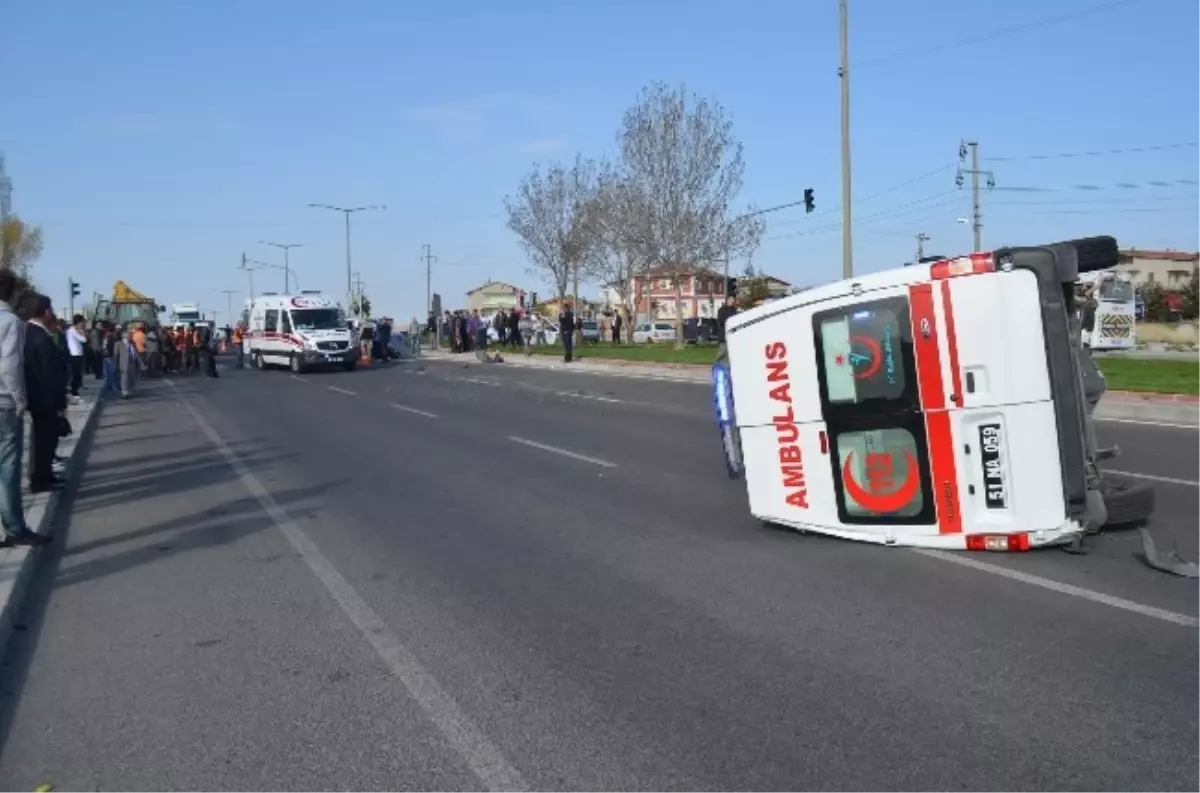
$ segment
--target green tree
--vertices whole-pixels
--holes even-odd
[[[28,279],[30,270],[39,258],[43,250],[43,235],[40,227],[28,224],[16,215],[11,215],[0,227],[0,268],[14,270],[24,279]]]
[[[756,305],[759,301],[767,298],[771,293],[766,279],[762,277],[750,277],[742,279],[738,286],[738,303],[743,308],[750,308]]]
[[[1188,320],[1193,320],[1197,319],[1200,307],[1198,304],[1198,289],[1200,289],[1200,271],[1194,270],[1187,284],[1182,291],[1183,301],[1182,318]]]

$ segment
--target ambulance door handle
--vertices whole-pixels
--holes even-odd
[[[967,370],[966,375],[966,391],[969,393],[975,393],[975,376],[973,372]]]

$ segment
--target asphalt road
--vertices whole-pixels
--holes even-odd
[[[1088,557],[1049,552],[969,557],[990,566],[975,570],[945,559],[764,529],[746,515],[743,492],[723,476],[703,386],[445,363],[304,376],[246,371],[148,389],[135,401],[106,407],[75,501],[64,549],[47,555],[25,621],[10,647],[0,705],[0,788],[25,789],[46,781],[62,789],[1014,789],[1195,790],[1198,785],[1197,583],[1151,571],[1133,556],[1139,545],[1128,535],[1097,538]],[[1102,432],[1125,447],[1119,468],[1193,483],[1160,483],[1154,536],[1195,559],[1197,459],[1195,431],[1107,424]]]

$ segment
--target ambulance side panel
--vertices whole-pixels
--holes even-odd
[[[796,421],[821,421],[821,407],[814,367],[815,355],[812,335],[808,328],[812,312],[810,306],[802,306],[743,325],[727,335],[727,342],[737,424],[740,428],[769,425],[779,413],[779,402],[770,397],[771,390],[785,382],[779,379],[769,381],[772,371],[777,379],[785,372],[789,387],[793,414]]]
[[[797,523],[818,526],[836,525],[838,521],[836,506],[833,499],[834,488],[828,453],[822,451],[821,435],[825,429],[821,422],[796,425],[800,460],[798,465],[790,460],[780,461],[781,440],[789,440],[792,432],[785,428],[783,436],[774,425],[747,427],[740,431],[750,510],[755,517],[783,523]],[[797,487],[797,476],[802,477],[803,487]]]

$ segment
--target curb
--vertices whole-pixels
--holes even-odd
[[[1110,390],[1105,393],[1105,399],[1112,398],[1123,401],[1192,405],[1200,406],[1200,397],[1196,396],[1173,394],[1165,394],[1154,392],[1114,391]]]
[[[73,489],[74,479],[91,446],[103,398],[93,401],[84,408],[68,409],[68,415],[74,426],[73,440],[65,472],[68,479],[67,491],[53,491],[44,498],[27,504],[26,517],[29,528],[38,533],[45,533],[55,520],[64,493]],[[29,547],[0,548],[0,660],[4,657],[16,616],[24,602],[25,593],[32,580],[38,557]],[[27,475],[27,459],[22,470],[23,480]],[[26,426],[26,450],[30,435]],[[23,497],[27,495],[22,481]]]

